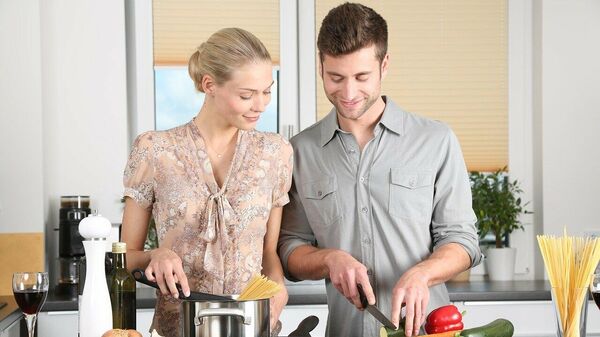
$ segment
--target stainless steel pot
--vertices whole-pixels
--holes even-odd
[[[182,309],[181,329],[184,337],[270,337],[270,316],[269,299],[242,301],[237,301],[238,295],[216,295],[192,291],[189,297],[184,295],[179,284],[176,285],[180,295],[179,298],[183,300]],[[135,269],[131,272],[137,281],[158,289],[158,284],[147,279],[142,269]]]
[[[270,337],[269,304],[269,299],[245,301],[235,301],[235,296],[232,296],[232,301],[183,301],[182,320],[182,329],[184,337]]]

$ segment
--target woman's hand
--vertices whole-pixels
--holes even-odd
[[[190,290],[187,278],[183,270],[181,258],[176,253],[169,249],[165,248],[158,248],[151,251],[150,256],[150,262],[145,270],[145,274],[148,279],[157,283],[163,295],[170,295],[176,298],[180,297],[176,286],[176,282],[180,284],[183,292],[186,297],[190,295]]]
[[[288,300],[288,294],[287,290],[284,285],[281,290],[273,297],[270,300],[270,322],[271,332],[275,327],[280,315]]]

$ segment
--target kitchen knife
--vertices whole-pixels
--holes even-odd
[[[364,309],[365,309],[381,323],[386,327],[397,331],[397,327],[374,305],[370,305],[365,295],[361,284],[357,285],[361,303]]]
[[[210,301],[231,302],[236,300],[230,297],[229,297],[199,292],[190,292],[190,296],[185,296],[183,292],[179,283],[177,283],[176,286],[179,293],[179,299],[189,301]],[[147,279],[145,275],[144,270],[137,268],[132,271],[132,274],[135,280],[139,282],[150,286],[154,288],[159,289],[158,284]]]

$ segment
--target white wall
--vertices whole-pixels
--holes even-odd
[[[0,233],[13,232],[42,232],[44,228],[43,207],[43,175],[42,118],[40,36],[40,12],[38,0],[15,1],[11,0],[0,0],[0,181]]]
[[[47,263],[53,264],[57,253],[57,236],[59,200],[61,195],[84,194],[91,196],[92,208],[97,209],[112,222],[121,222],[122,174],[128,152],[125,30],[124,3],[120,0],[97,1],[59,0],[50,1],[36,0],[15,1],[0,0],[0,124],[0,232],[46,232]]]
[[[61,195],[91,195],[91,209],[96,209],[112,222],[120,222],[122,207],[120,200],[122,193],[122,175],[128,152],[125,33],[124,3],[120,0],[100,1],[56,0],[52,1],[40,1],[41,25],[42,87],[43,111],[44,191],[47,251],[50,257],[57,255],[57,236],[53,229],[58,227],[59,200]]]
[[[569,233],[575,235],[583,235],[585,231],[594,229],[600,232],[600,221],[598,217],[600,182],[600,1],[592,0],[565,1],[561,0],[546,0],[541,3],[541,75],[540,82],[541,99],[543,194],[543,232],[547,234],[561,234],[563,227],[567,226]]]

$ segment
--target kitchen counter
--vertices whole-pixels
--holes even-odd
[[[0,296],[0,302],[7,304],[0,309],[0,332],[4,331],[7,328],[13,323],[22,317],[22,314],[18,306],[15,301],[13,296]]]
[[[512,301],[551,300],[549,282],[542,280],[534,281],[508,281],[502,282],[476,281],[460,283],[447,283],[451,302],[464,301]],[[323,282],[287,283],[289,295],[288,305],[326,304],[325,286]],[[50,291],[46,302],[41,311],[77,311],[77,300],[71,296],[60,294],[54,291]],[[154,308],[156,296],[153,288],[144,287],[136,289],[137,307],[143,309]]]

